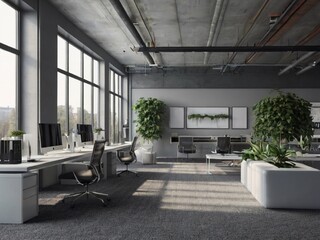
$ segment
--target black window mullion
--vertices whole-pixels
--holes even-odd
[[[81,119],[79,120],[83,123],[85,122],[84,113],[84,83],[83,81],[81,82],[80,95],[80,113]],[[84,55],[82,50],[81,53],[81,63],[80,61],[81,75],[82,79],[84,78],[84,65],[83,60],[84,62]]]
[[[16,55],[16,125],[17,129],[22,129],[21,108],[22,98],[20,97],[21,95],[21,58],[20,54],[21,44],[21,37],[22,37],[20,33],[21,33],[20,28],[21,30],[21,22],[20,24],[21,18],[21,12],[16,9],[17,15],[17,21],[16,32],[17,40],[16,44],[18,51]]]
[[[93,127],[97,127],[99,125],[95,126],[94,125],[94,88],[95,87],[91,86],[91,124]],[[91,59],[91,80],[93,83],[94,79],[94,64],[93,64],[94,62],[92,58]]]
[[[70,106],[69,105],[69,77],[70,76],[66,75],[66,110],[65,108],[66,114],[66,119],[68,135],[70,133],[70,129],[69,120],[70,120],[69,111]],[[67,41],[66,54],[66,70],[69,71],[69,45]]]

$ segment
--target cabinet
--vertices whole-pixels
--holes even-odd
[[[0,223],[22,223],[38,215],[38,183],[37,185],[38,178],[36,173],[0,173],[0,187],[1,191],[0,206]]]

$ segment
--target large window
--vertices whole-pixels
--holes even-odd
[[[17,129],[18,125],[17,120],[17,108],[18,74],[18,70],[19,66],[18,61],[20,52],[18,47],[19,31],[19,12],[1,0],[0,3],[0,76],[0,139],[5,136],[8,136],[12,130]]]
[[[122,108],[123,104],[122,87],[122,76],[112,70],[110,70],[110,87],[109,85],[110,93],[110,117],[109,115],[110,123],[110,134],[109,138],[111,143],[117,143],[121,142],[122,134]]]
[[[79,123],[92,124],[94,129],[99,127],[99,120],[99,64],[98,60],[94,58],[72,44],[62,37],[58,35],[58,72],[57,111],[58,121],[61,125],[62,132],[69,133],[76,128],[76,124]]]

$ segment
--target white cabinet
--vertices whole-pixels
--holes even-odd
[[[0,223],[22,223],[38,215],[38,186],[37,181],[38,181],[36,173],[0,173],[0,187],[1,191],[0,206]]]

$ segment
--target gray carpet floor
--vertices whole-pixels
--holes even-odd
[[[97,200],[92,198],[80,200],[72,210],[68,202],[64,203],[60,201],[65,194],[81,190],[80,186],[55,185],[40,192],[40,208],[39,216],[23,224],[0,224],[0,239],[127,239],[300,239],[320,239],[320,211],[310,210],[274,210],[262,208],[259,204],[240,182],[240,167],[228,167],[220,163],[215,167],[212,175],[206,174],[206,166],[204,160],[191,160],[185,161],[174,159],[159,159],[157,165],[142,165],[138,162],[133,166],[139,172],[139,176],[125,174],[120,177],[115,177],[104,180],[92,187],[93,190],[109,193],[112,200],[104,208]]]

